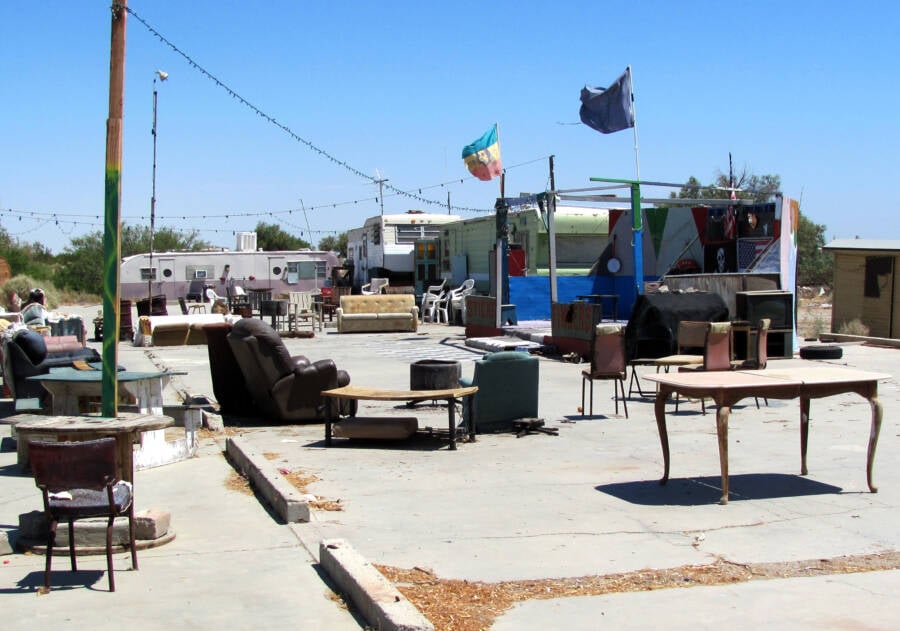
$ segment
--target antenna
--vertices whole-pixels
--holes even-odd
[[[389,181],[387,178],[383,178],[381,174],[379,169],[375,168],[376,177],[373,179],[373,183],[378,184],[379,188],[378,200],[380,204],[380,213],[383,217],[384,212],[383,195],[383,184]]]
[[[309,234],[312,240],[312,235],[309,222],[307,213],[302,198],[299,199],[301,206],[303,212],[307,228],[307,234]],[[313,241],[310,241],[311,246]]]

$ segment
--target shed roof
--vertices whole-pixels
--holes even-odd
[[[893,251],[900,252],[900,240],[872,239],[836,239],[823,247],[827,250],[857,250],[880,251]]]

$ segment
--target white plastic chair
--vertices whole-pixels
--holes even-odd
[[[454,323],[456,320],[456,314],[460,312],[462,323],[465,324],[466,318],[465,297],[474,293],[475,289],[475,279],[466,279],[460,287],[451,291],[450,310]]]
[[[453,294],[453,290],[448,290],[450,291],[443,292],[440,298],[435,302],[435,307],[437,322],[441,322],[449,325],[449,312]]]
[[[439,285],[433,285],[428,287],[425,293],[423,293],[421,304],[421,312],[423,321],[432,322],[435,314],[436,304],[438,300],[443,296],[446,279]]]
[[[206,295],[208,302],[209,310],[211,313],[215,313],[214,309],[213,309],[217,302],[221,301],[222,305],[227,305],[227,300],[216,293],[214,289],[208,288],[206,291]]]
[[[384,293],[384,289],[389,285],[389,278],[372,278],[369,283],[361,286],[361,293],[365,295],[379,294]]]

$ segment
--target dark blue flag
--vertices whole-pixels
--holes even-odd
[[[596,131],[606,134],[634,127],[634,115],[630,66],[622,76],[606,89],[586,86],[581,90],[581,102],[580,117],[582,122]]]

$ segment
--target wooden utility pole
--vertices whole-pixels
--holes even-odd
[[[104,267],[103,306],[103,336],[102,355],[103,363],[102,386],[102,417],[117,417],[118,390],[116,374],[118,363],[118,348],[120,321],[120,289],[119,276],[121,253],[121,180],[125,61],[127,0],[115,0],[112,11],[109,96],[105,172]]]

